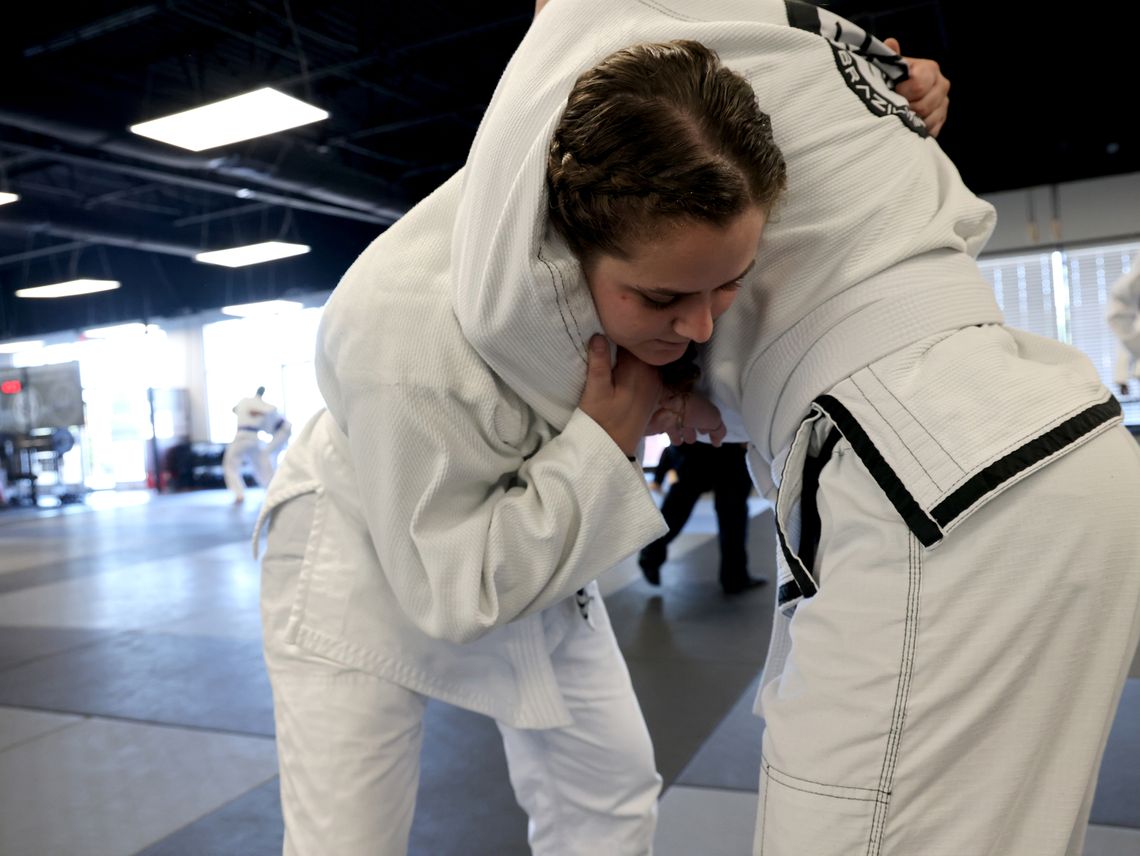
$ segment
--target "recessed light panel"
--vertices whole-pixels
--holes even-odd
[[[131,126],[130,130],[136,134],[193,151],[200,151],[285,130],[327,118],[329,114],[325,111],[271,88],[264,88],[207,105]]]
[[[256,244],[199,253],[194,256],[196,261],[229,267],[239,267],[308,253],[311,248],[307,245],[270,241]]]
[[[45,340],[20,340],[0,343],[0,353],[7,354],[14,354],[23,351],[41,348],[45,345]]]
[[[222,313],[238,317],[251,317],[280,314],[301,309],[303,305],[299,302],[283,300],[270,300],[252,303],[226,306],[221,309]]]
[[[15,290],[16,297],[31,298],[57,298],[74,296],[118,289],[121,284],[117,281],[109,280],[77,279],[70,281],[20,289]]]

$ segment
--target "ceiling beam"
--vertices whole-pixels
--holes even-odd
[[[107,33],[130,26],[157,13],[160,8],[155,4],[147,4],[110,15],[69,31],[39,44],[26,47],[22,52],[25,59],[55,52],[99,37]]]
[[[248,187],[175,174],[104,159],[5,141],[2,146],[18,151],[38,154],[46,158],[77,166],[112,172],[154,182],[177,186],[249,201],[257,201],[279,206],[342,218],[383,225],[390,225],[406,212],[402,209],[377,204],[372,212],[351,209],[268,192]]]
[[[20,235],[42,234],[76,241],[191,258],[204,250],[201,246],[180,243],[175,240],[141,236],[127,232],[120,232],[106,227],[106,218],[79,218],[66,221],[54,214],[40,219],[17,211],[0,219],[0,231]]]

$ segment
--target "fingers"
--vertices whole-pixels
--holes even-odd
[[[579,403],[579,408],[602,428],[627,455],[631,454],[645,434],[647,426],[656,409],[661,390],[661,382],[658,370],[619,348],[616,359],[611,368],[610,343],[604,335],[593,335],[588,344],[586,381]]]
[[[948,100],[943,102],[941,107],[924,117],[924,121],[931,136],[937,137],[946,120],[948,111]]]
[[[895,90],[906,97],[912,108],[923,116],[939,105],[948,95],[950,88],[950,81],[943,75],[937,62],[925,59],[916,59],[909,62],[911,74],[907,81],[899,84]]]
[[[925,123],[932,136],[937,136],[947,118],[949,105],[948,93],[950,88],[950,81],[940,74],[937,64],[930,61],[920,61],[933,67],[924,69],[923,77],[915,80],[915,88],[899,92],[908,98],[908,104]]]
[[[948,114],[948,96],[951,81],[942,74],[939,64],[935,61],[926,59],[905,58],[910,72],[908,79],[896,85],[896,92],[906,98],[911,109],[924,121],[930,134],[936,137],[944,124]],[[897,51],[897,41],[889,38],[886,43],[892,43]]]
[[[606,394],[612,391],[613,385],[613,374],[610,361],[608,342],[604,335],[596,334],[590,338],[587,356],[586,394]]]
[[[714,446],[719,447],[722,443],[724,438],[727,434],[727,429],[723,421],[715,428],[709,432],[709,436],[710,440]]]
[[[660,406],[653,414],[646,426],[645,432],[645,436],[651,436],[663,433],[668,434],[677,422],[676,415],[670,410]]]
[[[891,37],[889,37],[883,40],[883,44],[889,49],[899,56],[905,66],[908,70],[908,76],[911,72],[912,62],[910,58],[902,56],[902,52],[898,40]],[[908,81],[895,87],[897,91],[901,91],[901,87],[905,86]]]

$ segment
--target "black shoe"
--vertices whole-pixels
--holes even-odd
[[[651,585],[660,586],[660,569],[666,557],[665,550],[661,548],[657,548],[652,543],[641,551],[638,558],[638,563],[647,582]]]
[[[742,577],[722,582],[722,587],[726,595],[735,595],[765,585],[767,580],[763,578],[757,578],[746,574]]]

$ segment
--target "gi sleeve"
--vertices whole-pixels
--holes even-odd
[[[528,408],[488,381],[459,395],[454,388],[422,383],[381,384],[344,397],[346,430],[366,524],[382,567],[404,611],[427,635],[456,642],[472,641],[495,626],[539,610],[567,596],[667,530],[648,491],[640,466],[630,462],[605,431],[583,412],[576,410],[563,431],[525,454],[517,442],[536,433],[523,423],[535,418]]]

